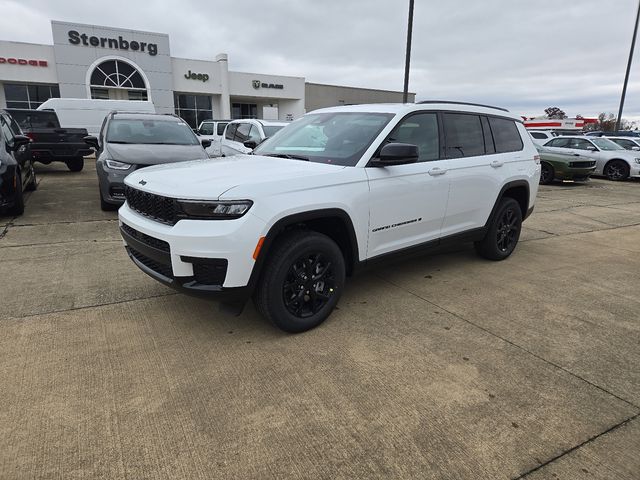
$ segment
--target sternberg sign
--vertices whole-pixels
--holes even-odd
[[[150,43],[125,40],[121,35],[116,38],[90,36],[71,29],[68,33],[68,40],[70,44],[75,45],[90,46],[94,47],[107,48],[119,50],[126,50],[145,52],[152,56],[158,55],[158,46],[154,43]]]

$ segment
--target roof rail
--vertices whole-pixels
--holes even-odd
[[[507,109],[500,107],[482,104],[466,102],[455,101],[441,100],[428,100],[424,101],[416,102],[419,104],[449,104],[462,105],[475,106],[489,108],[498,110],[506,112],[510,112]]]

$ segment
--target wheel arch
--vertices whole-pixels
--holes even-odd
[[[356,233],[351,219],[347,212],[338,208],[313,210],[289,215],[280,219],[271,227],[266,235],[250,277],[249,286],[254,289],[259,279],[265,262],[276,240],[282,235],[294,229],[307,229],[324,234],[334,240],[344,255],[347,275],[350,275],[359,259],[359,252]]]
[[[485,225],[485,230],[489,226],[498,208],[500,202],[504,197],[512,198],[518,202],[521,212],[523,221],[527,217],[530,212],[529,209],[529,205],[530,191],[528,182],[525,180],[515,180],[505,184],[498,195],[491,212]]]

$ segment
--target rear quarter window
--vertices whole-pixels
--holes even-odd
[[[519,151],[524,148],[523,142],[516,124],[515,121],[507,119],[490,117],[489,121],[492,132],[496,150],[497,153],[501,153]]]

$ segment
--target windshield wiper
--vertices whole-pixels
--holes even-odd
[[[304,156],[299,155],[285,154],[272,153],[268,154],[262,154],[265,156],[281,158],[294,159],[309,161],[309,158]]]

